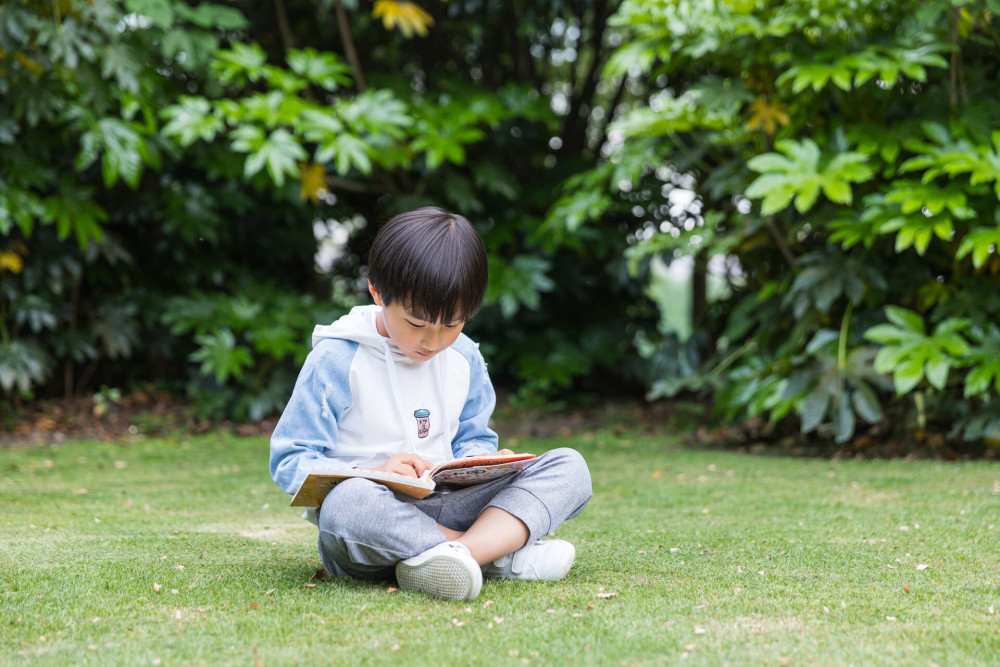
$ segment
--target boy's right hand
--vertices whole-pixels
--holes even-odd
[[[418,456],[410,453],[396,453],[387,461],[374,469],[403,475],[411,477],[419,477],[433,466],[429,463]]]

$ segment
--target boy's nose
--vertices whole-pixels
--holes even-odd
[[[424,343],[425,347],[430,351],[439,351],[441,348],[444,340],[446,336],[446,332],[439,329],[428,331]]]

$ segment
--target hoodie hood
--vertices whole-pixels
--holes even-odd
[[[382,307],[375,305],[367,305],[353,307],[350,312],[333,323],[328,325],[316,325],[312,335],[312,346],[315,347],[321,340],[330,338],[349,340],[369,348],[369,352],[380,358],[385,358],[387,351],[391,356],[391,360],[397,363],[408,364],[418,363],[407,358],[391,339],[380,334],[377,329],[376,318]]]
[[[399,374],[403,369],[414,370],[418,362],[408,359],[389,337],[382,336],[378,331],[376,319],[382,307],[375,305],[353,307],[350,312],[330,325],[316,325],[312,338],[313,348],[321,341],[328,338],[341,339],[356,342],[375,358],[384,362],[392,406],[401,425],[412,419],[404,408],[403,392],[400,386]],[[443,354],[426,362],[426,369],[437,374],[436,383],[440,391],[445,392],[444,380],[447,369]],[[404,429],[410,452],[419,453],[422,448],[414,429]],[[435,455],[434,459],[445,460],[450,452],[450,443],[445,443],[442,452]],[[444,424],[450,423],[447,411],[447,401],[442,399]],[[431,453],[424,451],[425,458]]]

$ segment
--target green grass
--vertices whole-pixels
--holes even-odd
[[[81,442],[0,452],[0,664],[324,664],[416,665],[895,664],[998,664],[1000,655],[1000,466],[991,463],[841,462],[760,457],[679,448],[669,438],[598,433],[579,438],[521,441],[519,450],[538,452],[567,443],[581,449],[592,465],[596,495],[585,512],[559,529],[559,536],[577,544],[578,560],[566,581],[553,583],[487,581],[476,602],[442,601],[411,592],[389,591],[394,582],[311,581],[318,564],[314,527],[303,521],[268,477],[266,441],[219,436],[117,445]]]

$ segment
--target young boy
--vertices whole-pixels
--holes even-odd
[[[270,470],[276,484],[293,495],[310,470],[321,467],[358,467],[418,476],[437,463],[454,458],[497,452],[497,436],[487,425],[495,405],[495,394],[477,345],[461,333],[465,323],[479,311],[487,285],[487,257],[482,241],[466,218],[434,208],[424,208],[394,217],[378,232],[369,256],[369,290],[376,305],[357,307],[331,325],[314,328],[312,349],[271,439]],[[479,593],[483,577],[552,580],[564,578],[576,557],[574,546],[560,539],[539,540],[582,510],[592,496],[588,465],[575,449],[561,448],[542,455],[526,469],[500,479],[451,491],[435,491],[420,501],[393,493],[387,487],[360,477],[335,485],[320,507],[306,515],[319,525],[319,552],[329,573],[379,580],[395,575],[403,589],[416,589],[444,598],[473,600]]]

